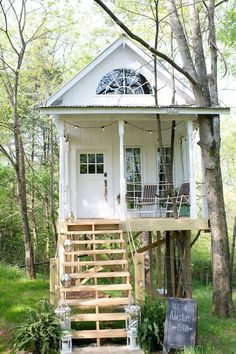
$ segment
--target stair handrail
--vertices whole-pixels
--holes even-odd
[[[131,228],[130,224],[128,220],[128,212],[127,205],[125,205],[125,221],[126,227],[128,238],[128,242],[130,246],[130,252],[132,257],[133,263],[134,265],[135,263],[135,254],[137,253],[137,249],[134,241],[133,234],[131,230]]]

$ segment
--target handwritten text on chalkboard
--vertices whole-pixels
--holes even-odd
[[[189,346],[194,346],[196,339],[196,331],[197,309],[197,304],[195,300],[189,299],[168,298],[168,303],[166,317],[165,325],[165,329],[164,348],[167,353],[171,348],[183,348]]]

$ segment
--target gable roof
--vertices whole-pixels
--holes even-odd
[[[76,75],[60,88],[46,100],[46,106],[57,105],[62,95],[63,95],[67,92],[72,88],[90,72],[98,65],[107,58],[115,51],[121,46],[127,46],[146,62],[153,66],[153,58],[145,53],[145,51],[140,48],[129,39],[128,39],[126,35],[122,35],[121,37],[114,42],[94,59],[88,64],[78,73]],[[185,85],[177,79],[177,85],[180,85],[179,90],[183,92],[184,94],[189,96],[189,98],[193,98],[192,92],[189,87]],[[158,70],[163,76],[172,75],[165,66],[158,62]]]

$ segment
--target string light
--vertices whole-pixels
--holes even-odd
[[[148,132],[150,134],[154,133],[152,132],[157,132],[158,130],[159,129],[154,129],[152,130],[140,127],[134,124],[127,121],[125,121],[125,124],[133,127],[139,130]],[[165,131],[173,129],[172,128],[172,126],[171,126],[167,128],[162,128],[161,131]],[[183,123],[183,121],[180,121],[179,124],[178,122],[174,128],[176,131],[176,127],[179,125]]]
[[[110,126],[118,122],[117,120],[115,121],[114,121],[105,125],[99,126],[80,126],[71,122],[67,121],[64,122],[66,123],[74,127],[75,127],[75,129],[102,129],[102,131],[105,131],[105,128]]]
[[[119,121],[117,120],[115,121],[114,121],[105,125],[93,126],[80,126],[76,124],[66,121],[64,122],[70,125],[75,127],[75,129],[100,129],[104,132],[106,128],[113,125]],[[154,129],[150,130],[150,129],[143,128],[132,123],[127,121],[124,121],[125,125],[128,125],[132,127],[142,131],[147,132],[150,134],[151,134],[158,131],[158,129]],[[171,130],[172,128],[172,126],[169,127],[160,129],[162,130],[160,131],[164,131]],[[176,127],[184,122],[182,121],[176,124],[176,125],[173,129],[176,130]]]

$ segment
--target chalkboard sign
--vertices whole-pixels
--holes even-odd
[[[164,348],[163,352],[168,353],[171,348],[182,348],[191,346],[195,346],[196,342],[197,318],[197,304],[196,300],[190,299],[168,298],[168,302],[167,307],[165,324],[164,343]]]

